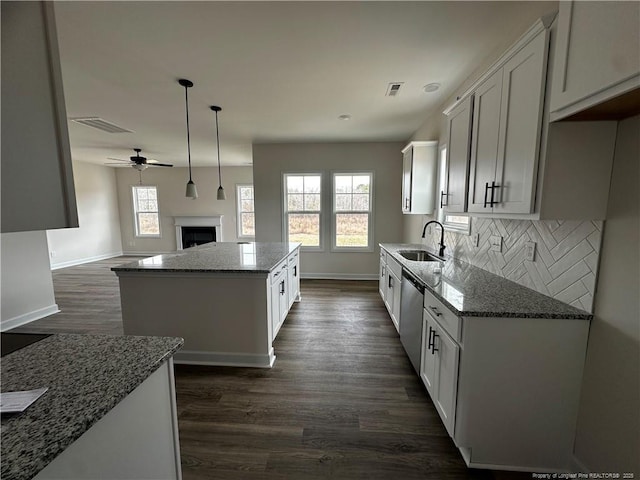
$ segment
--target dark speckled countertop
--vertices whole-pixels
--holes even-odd
[[[2,417],[1,429],[2,458],[0,475],[2,479],[23,480],[32,478],[153,373],[183,345],[182,338],[125,336],[60,334],[51,336],[3,357],[1,364],[1,384],[3,392],[26,390],[48,387],[48,391],[22,413]]]
[[[231,242],[213,242],[173,253],[160,255],[125,264],[112,268],[116,273],[123,272],[141,272],[156,271],[179,272],[257,273],[269,273],[286,257],[300,247],[301,243]]]
[[[472,317],[554,318],[579,319],[590,320],[593,315],[511,281],[459,260],[449,257],[443,262],[422,262],[407,260],[397,252],[401,250],[425,250],[435,254],[434,251],[422,244],[379,244],[386,251],[425,286],[434,295],[459,316]]]

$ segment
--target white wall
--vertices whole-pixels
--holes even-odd
[[[575,446],[576,459],[593,472],[635,472],[636,476],[640,474],[640,306],[638,298],[640,290],[640,219],[640,115],[619,123],[608,208],[601,254],[600,269],[595,300],[595,315],[591,324]]]
[[[122,254],[122,248],[115,173],[113,168],[81,162],[74,162],[73,167],[79,222],[79,228],[47,230],[47,238],[49,247],[51,266],[54,269],[89,262]]]
[[[0,234],[1,244],[0,255],[1,267],[1,310],[0,329],[3,331],[57,312],[58,308],[55,302],[52,278],[50,270],[46,235],[44,231],[9,233]]]
[[[192,169],[192,177],[197,187],[199,196],[196,200],[185,197],[185,190],[188,179],[188,168],[175,168],[151,167],[142,172],[142,185],[157,185],[161,226],[161,238],[136,238],[135,233],[131,186],[139,184],[139,173],[132,168],[116,168],[116,174],[122,245],[125,253],[164,253],[176,250],[176,242],[174,216],[200,216],[223,215],[222,224],[223,241],[237,241],[236,222],[235,186],[239,183],[253,183],[253,171],[251,167],[222,167],[222,177],[227,199],[219,202],[216,198],[218,183],[218,170],[214,167],[200,167]]]
[[[379,260],[378,243],[399,242],[402,238],[401,190],[402,164],[401,143],[386,143],[262,144],[253,146],[256,207],[256,240],[266,242],[283,242],[283,173],[322,172],[326,178],[322,189],[330,188],[332,171],[352,172],[369,171],[374,172],[374,252],[331,252],[331,215],[324,214],[323,229],[324,252],[301,252],[301,275],[329,278],[377,278]],[[326,213],[331,211],[330,195],[325,195],[323,205]]]

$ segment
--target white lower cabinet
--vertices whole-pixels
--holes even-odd
[[[300,301],[300,282],[299,255],[297,251],[289,255],[287,268],[288,270],[288,296],[287,294],[288,302],[288,309],[292,306],[295,301]]]
[[[431,312],[425,309],[423,315],[423,336],[420,375],[432,398],[438,412],[450,436],[454,436],[456,402],[457,398],[458,364],[460,347],[440,325],[433,317]]]
[[[288,263],[286,259],[278,265],[270,275],[270,301],[271,305],[270,309],[271,315],[272,339],[275,339],[287,315],[289,309],[288,292]]]
[[[380,254],[379,275],[379,292],[384,303],[386,296],[387,288],[386,267],[387,269],[386,262],[386,252],[382,249]]]
[[[427,290],[425,296],[420,376],[446,428],[469,467],[503,470],[547,471],[570,471],[584,362],[590,321],[570,319],[526,318],[458,317]]]
[[[387,256],[386,261],[386,274],[384,302],[395,328],[399,332],[401,298],[401,288],[402,266],[395,260],[391,256]]]

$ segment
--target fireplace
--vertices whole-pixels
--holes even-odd
[[[174,222],[176,229],[176,242],[177,250],[182,250],[194,246],[206,243],[218,241],[222,241],[222,236],[221,221],[222,215],[214,216],[178,216],[174,217]]]

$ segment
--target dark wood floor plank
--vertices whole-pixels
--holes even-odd
[[[379,296],[377,281],[302,280],[302,302],[294,304],[274,344],[277,359],[273,369],[263,369],[177,365],[175,369],[183,480],[258,480],[365,479],[369,480],[454,479],[526,479],[530,474],[468,469],[445,429],[432,402],[405,354],[397,333]],[[56,300],[62,312],[13,330],[27,332],[123,334],[118,283],[110,267],[133,260],[137,257],[120,257],[54,271],[53,277]]]

